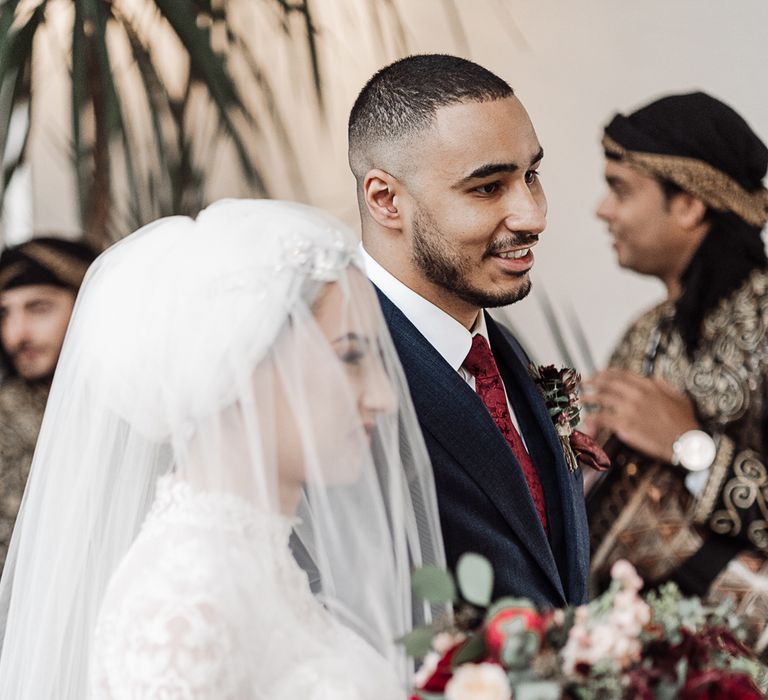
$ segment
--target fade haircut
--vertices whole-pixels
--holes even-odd
[[[385,149],[388,144],[397,144],[432,125],[438,108],[459,103],[492,101],[513,96],[514,92],[507,82],[475,63],[455,56],[440,54],[412,55],[392,63],[376,73],[360,92],[351,110],[348,126],[349,156],[350,166],[359,184],[363,176],[373,167],[387,167],[387,163],[377,162],[381,154],[395,149]]]

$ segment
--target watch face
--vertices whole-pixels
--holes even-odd
[[[716,447],[712,438],[707,434],[702,431],[696,430],[686,432],[678,439],[679,461],[682,466],[691,471],[700,471],[709,468],[714,460],[716,453]]]

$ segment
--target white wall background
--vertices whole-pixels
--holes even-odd
[[[736,107],[756,131],[768,143],[768,0],[401,0],[397,4],[407,27],[405,38],[410,52],[456,52],[479,62],[508,80],[528,109],[546,152],[542,175],[550,206],[549,224],[538,248],[534,271],[534,290],[545,289],[563,321],[572,307],[588,333],[593,355],[602,363],[622,329],[637,312],[662,297],[661,284],[617,269],[604,227],[592,215],[602,191],[601,127],[616,110],[628,111],[664,93],[702,88]],[[300,196],[329,209],[357,227],[354,185],[346,165],[346,116],[359,88],[376,69],[398,55],[397,31],[385,31],[381,41],[370,29],[371,0],[313,0],[321,34],[322,62],[326,78],[327,118],[319,119],[303,63],[292,56],[276,32],[262,23],[252,0],[228,0],[229,3],[243,2],[243,23],[254,22],[253,38],[263,43],[305,180],[305,195],[290,186],[275,160],[276,195],[288,198]],[[56,62],[63,78],[49,75],[46,90],[47,98],[38,100],[38,113],[47,114],[40,120],[32,153],[32,231],[48,231],[63,227],[65,234],[77,226],[75,213],[70,203],[72,184],[66,173],[66,106],[57,106],[69,90],[56,82],[66,77],[60,57]],[[543,318],[536,293],[505,312],[533,353],[541,360],[562,361]],[[243,184],[232,180],[225,162],[215,164],[221,172],[209,198],[244,195]],[[457,12],[463,26],[463,34],[450,21]],[[386,2],[376,3],[386,19]]]

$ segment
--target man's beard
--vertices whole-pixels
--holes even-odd
[[[531,282],[527,272],[511,273],[515,277],[525,278],[518,288],[506,292],[494,293],[474,286],[470,283],[471,263],[457,255],[440,232],[436,223],[430,213],[420,206],[413,219],[413,244],[412,261],[430,282],[446,290],[467,303],[478,308],[494,308],[512,304],[525,298],[531,290]],[[484,255],[484,259],[499,250],[527,243],[534,243],[538,236],[509,234],[514,238],[503,240],[490,244]]]
[[[0,372],[3,376],[3,378],[15,376],[21,379],[28,384],[32,385],[37,384],[45,384],[50,385],[55,371],[55,362],[52,367],[46,368],[41,372],[35,372],[31,374],[29,372],[19,361],[18,356],[23,352],[30,349],[37,349],[30,343],[24,342],[10,353],[4,347],[0,347]]]

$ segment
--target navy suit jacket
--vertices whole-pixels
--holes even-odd
[[[490,559],[495,571],[494,597],[509,595],[529,598],[538,604],[559,607],[586,602],[589,555],[589,543],[581,472],[572,473],[568,468],[554,426],[538,390],[528,372],[529,359],[509,331],[486,316],[491,347],[545,494],[549,529],[548,537],[538,516],[520,465],[479,397],[389,299],[377,289],[381,305],[404,370],[433,467],[447,560],[452,569],[463,552],[475,551]]]

